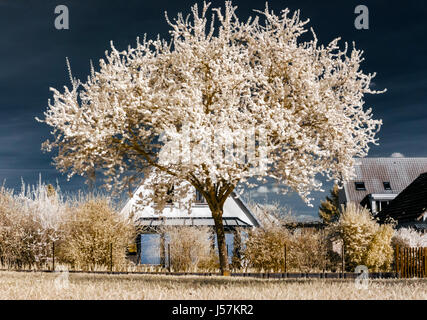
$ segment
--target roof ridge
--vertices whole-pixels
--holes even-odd
[[[368,157],[354,158],[355,160],[370,159],[391,159],[395,160],[410,159],[427,159],[427,156],[421,157],[421,156],[419,157]]]

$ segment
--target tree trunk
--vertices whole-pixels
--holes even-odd
[[[235,228],[233,234],[233,247],[234,247],[233,251],[232,264],[233,268],[241,269],[241,245],[242,247],[241,238],[241,232],[239,229]]]
[[[228,260],[228,256],[226,248],[226,243],[225,234],[222,216],[223,212],[222,208],[212,212],[212,214],[215,224],[215,231],[217,236],[217,240],[219,259],[221,274],[224,275],[230,275]]]
[[[165,233],[162,231],[160,234],[160,263],[163,268],[167,267],[166,266],[166,251],[165,244],[166,246],[165,239]]]

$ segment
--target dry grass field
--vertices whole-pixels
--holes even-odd
[[[282,300],[317,299],[337,300],[398,299],[427,300],[427,280],[373,280],[369,282],[367,288],[357,288],[354,282],[349,280],[279,280],[213,277],[180,276],[130,275],[87,274],[78,274],[52,273],[0,272],[0,299],[29,299],[33,300],[52,299],[77,299],[81,300],[104,299],[147,299],[151,300],[186,299],[206,300],[211,299],[225,299],[248,300],[257,299]]]

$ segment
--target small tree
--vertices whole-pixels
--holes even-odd
[[[375,143],[381,121],[372,119],[371,109],[364,111],[364,94],[377,93],[369,88],[374,75],[361,72],[362,51],[354,49],[348,54],[348,48],[340,49],[337,38],[326,46],[320,45],[313,31],[313,40],[302,42],[299,37],[307,32],[306,21],[300,21],[299,12],[291,15],[287,8],[277,15],[267,8],[247,21],[240,21],[232,4],[226,1],[225,10],[213,9],[210,22],[209,4],[204,4],[200,13],[197,5],[192,6],[192,17],[185,18],[181,13],[172,23],[169,19],[171,40],[138,40],[136,47],[121,51],[114,48],[100,62],[100,71],[93,70],[85,84],[72,78],[72,89],[65,88],[62,93],[52,88],[54,101],[50,103],[43,122],[53,127],[54,141],[43,144],[46,150],[57,148],[56,167],[71,174],[90,175],[95,167],[103,169],[108,186],[128,187],[155,169],[156,177],[150,180],[151,188],[159,190],[142,199],[146,204],[158,201],[157,212],[161,211],[167,199],[166,192],[174,185],[174,201],[188,204],[188,197],[181,196],[194,186],[207,201],[215,224],[221,269],[224,274],[229,273],[223,222],[224,203],[238,185],[255,186],[247,180],[253,178],[262,183],[269,177],[281,182],[298,193],[309,204],[310,191],[322,189],[315,175],[322,174],[331,180],[349,179],[354,175],[354,157],[366,157],[370,143]]]
[[[391,263],[392,265],[394,255],[393,248],[391,244],[392,239],[394,232],[392,225],[377,225],[377,229],[373,236],[369,245],[367,249],[366,260],[366,265],[371,267],[374,271],[378,271],[382,270],[386,271],[389,270]]]
[[[392,236],[394,232],[392,224],[385,224],[380,226],[372,216],[369,210],[353,203],[349,203],[345,208],[338,222],[334,223],[330,229],[334,231],[343,239],[345,252],[346,264],[352,269],[359,265],[366,265],[367,267],[376,271],[380,270],[387,270],[392,262],[393,258],[393,249],[391,245]]]
[[[330,196],[327,196],[325,200],[320,202],[322,203],[321,204],[319,208],[319,216],[323,221],[325,223],[330,223],[337,220],[338,219],[340,214],[338,193],[339,195],[339,189],[337,184],[336,183],[330,191]]]

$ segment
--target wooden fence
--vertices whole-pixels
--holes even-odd
[[[419,248],[400,248],[396,245],[395,254],[395,263],[396,273],[400,275],[401,278],[427,278],[427,248],[417,247]]]

